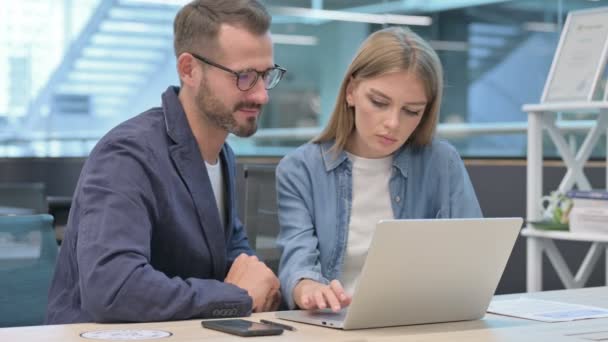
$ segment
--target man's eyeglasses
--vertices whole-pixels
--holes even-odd
[[[195,58],[204,63],[233,74],[236,78],[236,85],[239,90],[243,91],[247,91],[254,87],[260,76],[261,76],[264,82],[265,89],[269,90],[275,87],[280,81],[287,70],[275,64],[275,66],[264,71],[250,70],[239,72],[237,72],[219,64],[213,62],[201,56],[194,53],[189,53]]]

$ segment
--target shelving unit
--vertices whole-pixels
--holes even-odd
[[[605,133],[608,141],[608,101],[582,101],[572,102],[525,105],[522,109],[528,113],[527,193],[527,221],[537,221],[541,219],[541,203],[543,179],[542,174],[543,158],[542,137],[545,129],[548,133],[568,169],[557,190],[564,193],[575,185],[580,189],[587,190],[591,188],[589,181],[583,172],[583,168],[589,157],[593,148]],[[542,271],[543,253],[546,253],[550,261],[566,288],[579,288],[584,286],[604,251],[606,252],[606,284],[608,284],[608,234],[588,234],[539,230],[530,225],[520,232],[527,240],[527,292],[542,291]],[[560,130],[555,124],[558,112],[574,112],[597,113],[596,124],[588,133],[583,143],[576,154],[572,152]],[[563,240],[593,242],[577,272],[573,275],[555,244],[554,240]],[[606,172],[606,186],[608,189],[608,166]]]
[[[522,110],[528,114],[527,195],[527,218],[528,222],[541,220],[541,202],[543,183],[542,171],[543,165],[543,131],[546,130],[568,170],[556,191],[563,193],[575,186],[581,190],[588,190],[592,188],[584,173],[583,169],[591,154],[593,148],[608,129],[608,86],[604,86],[604,93],[600,93],[602,81],[606,82],[604,72],[608,56],[608,6],[595,9],[574,11],[569,12],[558,44],[541,98],[540,104],[524,105]],[[608,285],[608,235],[536,230],[533,225],[528,225],[521,233],[527,240],[527,292],[542,291],[542,273],[543,253],[547,256],[566,288],[578,288],[584,286],[604,251],[606,251],[606,281]],[[574,154],[556,123],[559,112],[578,113],[596,113],[596,125],[591,128],[579,150]],[[591,246],[574,276],[555,244],[555,240],[563,240],[591,242]],[[608,166],[606,180],[608,189]]]

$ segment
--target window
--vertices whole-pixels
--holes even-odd
[[[520,109],[524,103],[538,103],[545,82],[563,23],[568,11],[602,6],[601,2],[583,0],[561,1],[526,0],[514,1],[459,1],[457,6],[449,1],[312,0],[308,1],[266,0],[266,4],[273,15],[272,31],[275,44],[275,61],[289,70],[280,85],[271,91],[271,100],[261,117],[260,130],[253,138],[229,138],[238,155],[281,155],[313,137],[328,120],[345,70],[360,43],[372,32],[386,25],[404,24],[401,20],[409,20],[410,27],[430,42],[439,54],[445,69],[446,86],[441,113],[439,134],[454,144],[464,157],[524,157],[526,152],[526,115]],[[99,138],[113,126],[159,103],[161,92],[170,84],[178,84],[172,50],[172,21],[182,1],[140,0],[102,1],[96,0],[78,1],[24,0],[7,4],[0,13],[0,156],[85,156]],[[569,141],[574,145],[582,144],[582,136],[574,129]],[[602,144],[593,154],[604,155],[606,147]],[[570,124],[585,129],[585,121],[575,121]],[[547,142],[547,155],[555,154],[553,146]],[[562,120],[582,119],[564,114]],[[382,13],[392,13],[394,17],[378,16]]]

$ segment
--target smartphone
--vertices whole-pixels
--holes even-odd
[[[279,335],[283,333],[283,329],[278,327],[242,319],[227,319],[223,320],[201,321],[203,327],[245,337],[258,336]]]

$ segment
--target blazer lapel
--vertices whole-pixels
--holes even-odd
[[[207,171],[202,157],[177,96],[179,89],[171,87],[163,95],[163,106],[168,135],[175,143],[169,147],[169,152],[176,169],[187,188],[191,196],[199,219],[200,227],[208,246],[212,260],[214,275],[216,279],[223,280],[226,264],[226,247],[224,230],[219,217],[219,213]]]
[[[228,157],[228,154],[225,147],[223,147],[220,156],[222,163],[222,169],[223,179],[226,197],[225,198],[224,203],[226,210],[226,217],[225,240],[228,244],[232,237],[234,224],[233,220],[236,215],[233,211],[236,207],[232,204],[235,203],[235,187],[234,180],[235,182],[234,166]]]
[[[224,234],[213,192],[203,160],[198,153],[191,153],[188,148],[180,145],[170,147],[171,156],[182,179],[186,185],[191,195],[201,224],[201,228],[211,252],[215,277],[220,277],[224,275],[226,260],[226,246],[224,238]]]

